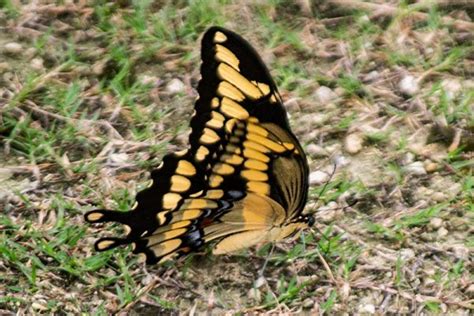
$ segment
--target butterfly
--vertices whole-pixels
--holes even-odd
[[[192,131],[189,137],[189,149],[165,155],[160,166],[151,172],[151,181],[148,187],[137,194],[135,203],[131,211],[94,210],[85,214],[85,220],[90,223],[117,222],[126,226],[127,233],[125,237],[103,237],[94,244],[97,251],[103,251],[132,243],[134,252],[150,265],[188,254],[201,248],[206,244],[213,244],[213,254],[231,253],[260,243],[277,241],[297,234],[303,229],[314,224],[313,216],[302,214],[308,195],[308,164],[303,149],[291,130],[280,94],[265,65],[250,44],[236,33],[220,27],[210,27],[203,36],[201,54],[202,58],[201,79],[197,88],[199,96],[195,104],[195,112],[190,123]]]

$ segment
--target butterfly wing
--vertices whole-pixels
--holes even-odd
[[[129,227],[129,233],[125,238],[105,237],[96,242],[96,250],[107,250],[123,244],[134,244],[134,253],[145,253],[147,263],[154,263],[178,254],[186,254],[213,240],[220,240],[215,253],[224,253],[252,245],[260,240],[254,236],[266,236],[261,241],[276,239],[268,235],[273,227],[303,220],[300,216],[306,201],[308,186],[308,168],[304,152],[289,127],[287,116],[276,87],[267,69],[253,48],[237,34],[219,27],[212,27],[205,34],[202,41],[202,53],[201,80],[198,86],[199,97],[195,104],[195,113],[191,121],[190,148],[183,154],[169,154],[164,157],[162,166],[152,172],[152,185],[137,195],[135,207],[129,212],[102,210],[91,211],[85,215],[86,220],[93,223],[104,222],[118,222]]]

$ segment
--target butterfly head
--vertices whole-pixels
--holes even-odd
[[[302,217],[302,221],[306,223],[309,226],[307,227],[312,227],[314,225],[315,221],[314,217],[312,216],[314,215],[308,214],[307,215],[303,215]]]

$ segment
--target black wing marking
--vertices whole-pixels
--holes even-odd
[[[135,207],[127,213],[108,210],[97,210],[86,213],[85,218],[90,223],[117,222],[129,227],[129,232],[125,238],[108,237],[99,239],[94,247],[101,252],[121,245],[134,244],[134,253],[145,253],[147,263],[155,263],[178,254],[186,254],[202,246],[205,241],[205,228],[220,221],[221,216],[232,211],[234,202],[243,199],[250,192],[268,196],[280,204],[286,211],[287,221],[300,214],[306,201],[308,168],[304,152],[290,129],[280,95],[267,69],[253,48],[238,35],[222,28],[212,27],[205,34],[202,41],[202,53],[201,80],[198,87],[199,98],[195,104],[195,114],[191,121],[190,149],[181,154],[169,154],[164,157],[162,166],[152,172],[152,183],[150,187],[137,194]]]

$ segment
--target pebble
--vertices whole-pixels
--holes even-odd
[[[114,163],[118,163],[122,164],[128,161],[129,157],[128,158],[128,154],[124,153],[119,153],[115,154],[111,154],[109,157],[110,161]]]
[[[467,247],[461,244],[456,244],[458,245],[453,245],[452,248],[453,251],[457,257],[466,260],[468,260],[471,253],[470,249]]]
[[[446,228],[442,227],[438,229],[437,233],[437,237],[441,239],[442,238],[446,237],[447,236],[449,232]]]
[[[323,148],[315,144],[308,144],[310,145],[306,146],[306,151],[310,156],[315,157],[326,157],[330,154]]]
[[[446,96],[451,100],[455,98],[459,94],[462,89],[462,86],[459,80],[455,79],[444,79],[441,83],[441,85],[445,91],[446,92]]]
[[[9,70],[10,68],[10,67],[9,63],[5,62],[0,62],[0,74]]]
[[[364,81],[371,82],[372,82],[380,78],[380,74],[377,70],[373,70],[366,75],[365,74]]]
[[[440,218],[436,217],[430,220],[430,226],[434,229],[438,229],[442,226],[443,222],[444,221]]]
[[[148,85],[157,86],[160,81],[158,77],[154,76],[146,75],[144,75],[139,79],[142,84]]]
[[[361,314],[367,313],[368,314],[375,314],[376,310],[375,306],[372,304],[363,304],[365,305],[361,305],[358,310]]]
[[[171,94],[175,94],[184,92],[185,88],[185,84],[180,80],[176,78],[174,79],[172,79],[166,86],[166,91]]]
[[[303,301],[302,306],[305,309],[310,309],[314,307],[314,303],[315,303],[313,299],[308,298]]]
[[[431,195],[431,199],[437,202],[442,202],[446,200],[447,198],[447,197],[444,193],[440,192],[436,192]]]
[[[401,259],[407,261],[415,257],[415,253],[412,249],[408,248],[403,248],[405,249],[401,249],[400,253]]]
[[[344,147],[347,152],[351,154],[355,154],[359,152],[363,147],[364,138],[360,134],[356,133],[352,133],[354,134],[350,134],[345,138]]]
[[[322,184],[328,181],[329,177],[329,175],[325,172],[318,170],[317,171],[311,172],[309,176],[309,179],[310,185],[315,185]]]
[[[346,157],[341,155],[336,155],[333,160],[337,167],[342,167],[346,166],[350,164],[350,160]]]
[[[409,152],[405,154],[403,158],[401,163],[404,165],[406,165],[414,162],[415,156],[413,153]]]
[[[315,96],[318,101],[323,104],[329,103],[338,97],[336,93],[331,89],[328,87],[324,86],[320,86],[315,92]]]
[[[411,163],[403,168],[406,173],[414,175],[424,175],[426,174],[426,170],[425,170],[422,162],[420,161],[416,161],[412,163]]]
[[[425,160],[427,161],[424,161],[424,167],[426,171],[426,172],[431,173],[437,171],[439,167],[438,164],[429,160]]]
[[[260,302],[261,300],[261,291],[259,289],[255,288],[250,288],[248,292],[248,298],[256,302]]]
[[[416,78],[414,76],[410,75],[405,75],[399,83],[399,88],[401,92],[410,96],[412,96],[418,92],[419,90],[418,82]]]
[[[9,42],[4,45],[4,51],[9,54],[18,54],[22,52],[23,50],[23,46],[19,43],[13,42]]]
[[[43,62],[44,62],[42,58],[33,58],[30,63],[32,69],[39,70],[43,70],[44,68]]]

